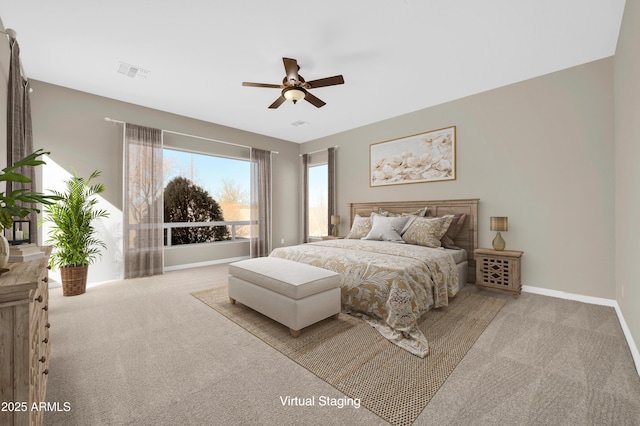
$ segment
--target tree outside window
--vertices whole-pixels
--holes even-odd
[[[165,222],[193,222],[250,220],[249,199],[249,186],[250,176],[249,161],[164,148],[165,184]],[[231,225],[222,227],[180,228],[173,229],[172,245],[227,240],[231,234]],[[249,226],[237,226],[236,231],[236,238],[249,238]]]

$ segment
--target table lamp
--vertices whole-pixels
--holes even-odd
[[[492,243],[494,250],[501,251],[505,249],[506,243],[502,237],[500,232],[504,231],[508,231],[508,217],[490,217],[490,229],[493,231],[497,231],[496,237],[494,239]]]
[[[332,232],[332,236],[337,237],[338,235],[338,226],[340,223],[340,216],[338,215],[331,215]]]

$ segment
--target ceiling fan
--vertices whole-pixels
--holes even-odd
[[[311,81],[306,81],[303,77],[298,74],[300,68],[296,59],[287,58],[283,58],[284,67],[286,74],[281,85],[259,83],[243,82],[242,85],[252,87],[277,88],[282,89],[281,96],[268,107],[272,109],[278,108],[285,100],[290,100],[295,104],[300,100],[304,99],[319,108],[325,105],[326,103],[310,93],[308,90],[328,86],[343,84],[344,80],[342,75],[324,78]]]

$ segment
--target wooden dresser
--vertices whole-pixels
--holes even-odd
[[[44,258],[17,263],[9,263],[6,267],[11,270],[0,275],[0,404],[0,425],[42,425],[44,410],[38,409],[40,402],[45,402],[45,395],[50,353],[48,310],[48,259],[52,249],[46,246]]]

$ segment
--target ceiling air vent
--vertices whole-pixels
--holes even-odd
[[[296,127],[303,127],[308,125],[310,123],[300,120],[298,121],[296,121],[290,124],[293,126]]]
[[[119,66],[117,72],[131,78],[142,78],[146,79],[151,71],[139,67],[128,64],[123,62],[119,62]]]

